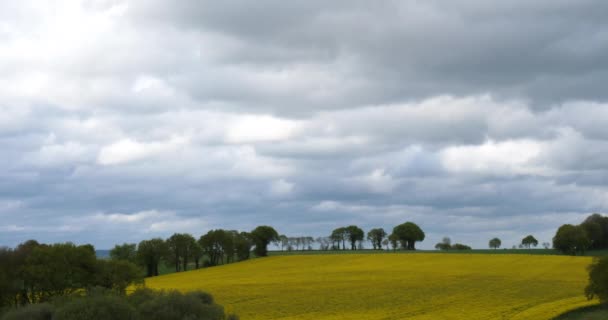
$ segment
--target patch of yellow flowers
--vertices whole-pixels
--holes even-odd
[[[145,284],[150,288],[188,290],[200,289],[210,292],[229,312],[238,314],[242,320],[265,319],[430,319],[549,319],[567,310],[595,303],[586,301],[583,292],[587,279],[586,269],[592,258],[562,256],[487,254],[445,254],[439,253],[385,254],[353,254],[276,256],[194,271],[179,273],[147,279]]]

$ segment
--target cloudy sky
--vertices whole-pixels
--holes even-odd
[[[429,1],[158,1],[154,0],[32,1],[0,1],[0,245],[12,246],[31,238],[46,242],[71,241],[109,248],[116,244],[187,231],[199,237],[213,227],[246,230],[265,223],[288,235],[324,236],[340,225],[391,228],[408,220],[418,223],[428,235],[420,248],[430,248],[444,236],[482,249],[496,235],[509,247],[531,233],[541,242],[550,241],[559,224],[580,222],[589,213],[608,211],[608,2],[599,0]]]

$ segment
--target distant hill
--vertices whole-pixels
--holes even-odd
[[[109,258],[110,254],[110,250],[96,250],[96,252],[95,252],[97,257],[102,259]]]

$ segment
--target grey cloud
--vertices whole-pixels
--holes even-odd
[[[112,0],[56,3],[58,15],[50,15],[50,7],[27,1],[0,3],[0,152],[0,245],[14,245],[25,240],[90,242],[104,249],[117,243],[184,231],[199,234],[216,227],[248,230],[259,224],[275,225],[283,234],[324,236],[337,226],[354,223],[366,228],[381,226],[387,229],[406,220],[419,222],[429,235],[422,247],[429,248],[443,236],[484,248],[489,237],[498,236],[513,244],[530,232],[547,241],[560,223],[581,221],[587,213],[607,211],[606,89],[606,4],[599,1],[466,1],[446,2],[393,1],[371,4],[363,1],[305,2],[181,2]]]

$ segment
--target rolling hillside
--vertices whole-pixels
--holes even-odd
[[[152,288],[188,290],[201,289],[208,291],[231,312],[239,314],[242,320],[259,319],[549,319],[567,310],[589,304],[582,295],[587,279],[585,267],[592,261],[587,257],[523,255],[439,254],[426,253],[422,254],[375,254],[276,256],[223,266],[146,279],[146,285]]]

